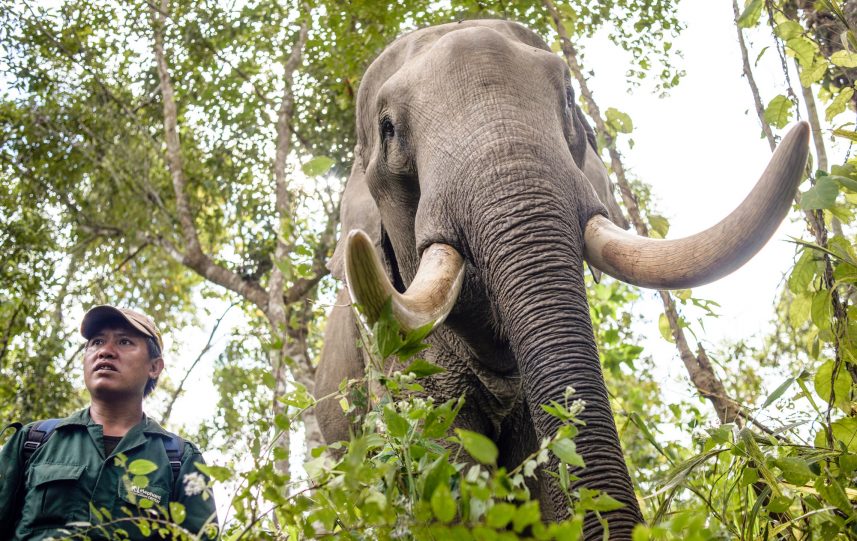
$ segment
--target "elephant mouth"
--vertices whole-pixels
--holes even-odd
[[[744,201],[721,222],[698,234],[675,240],[651,239],[634,235],[616,226],[601,215],[593,216],[586,225],[584,233],[584,257],[593,266],[625,282],[643,287],[662,289],[691,288],[714,281],[734,271],[748,261],[771,237],[787,213],[802,179],[808,153],[809,125],[801,121],[782,140],[757,184]],[[442,323],[455,305],[461,290],[464,274],[464,259],[456,249],[446,244],[433,244],[424,251],[415,278],[403,294],[392,285],[374,249],[372,241],[363,231],[353,230],[348,235],[345,254],[346,279],[352,300],[361,305],[370,323],[377,321],[386,302],[390,298],[393,314],[404,331],[410,331],[430,325],[434,328]]]

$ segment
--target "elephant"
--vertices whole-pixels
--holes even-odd
[[[576,446],[587,465],[576,473],[577,485],[602,490],[625,505],[604,515],[612,539],[630,539],[633,527],[643,520],[621,449],[601,369],[586,297],[583,263],[637,286],[661,289],[687,288],[716,280],[744,264],[766,243],[786,214],[803,175],[808,149],[808,125],[799,122],[783,139],[755,188],[741,205],[717,225],[694,236],[676,240],[647,239],[629,233],[609,188],[608,174],[594,149],[594,136],[576,102],[567,65],[536,33],[517,23],[503,20],[472,20],[424,28],[397,38],[367,69],[357,93],[357,140],[352,168],[341,201],[341,237],[328,265],[333,275],[346,282],[329,317],[314,393],[319,398],[335,393],[343,378],[360,378],[365,369],[350,298],[361,305],[370,324],[388,301],[403,331],[432,325],[426,359],[446,369],[425,383],[425,391],[440,400],[466,397],[456,425],[480,432],[498,444],[500,466],[514,466],[536,449],[540,440],[555,433],[560,423],[539,406],[562,398],[568,385],[586,402]],[[352,427],[335,399],[318,402],[318,419],[325,439],[330,443],[347,438]],[[543,474],[537,488],[545,520],[559,520],[569,515],[557,481]],[[595,516],[585,517],[584,538],[602,538],[602,526]]]

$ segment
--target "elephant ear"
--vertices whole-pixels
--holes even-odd
[[[382,261],[386,261],[382,247],[382,232],[380,212],[370,192],[366,181],[360,147],[354,150],[354,161],[340,204],[340,237],[334,252],[327,264],[328,268],[333,276],[343,281],[345,280],[345,240],[349,232],[354,229],[362,229],[373,241],[377,252]]]
[[[613,185],[610,179],[606,168],[598,153],[596,137],[594,131],[586,120],[581,109],[575,104],[575,128],[581,127],[581,131],[585,136],[582,163],[578,163],[585,176],[595,191],[599,199],[607,209],[609,219],[618,226],[628,230],[630,225],[627,221],[617,201],[614,196]],[[575,149],[572,149],[572,154],[576,162]]]

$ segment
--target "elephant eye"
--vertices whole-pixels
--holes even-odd
[[[395,134],[395,129],[393,124],[389,117],[385,117],[381,119],[380,128],[380,132],[383,139],[392,138]]]
[[[566,86],[566,94],[565,98],[566,102],[565,104],[566,108],[571,108],[575,102],[575,97],[573,88],[570,86]]]

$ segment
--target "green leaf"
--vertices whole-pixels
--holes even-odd
[[[845,417],[832,423],[831,428],[834,438],[845,445],[849,452],[853,453],[857,453],[857,417]]]
[[[832,133],[835,136],[845,138],[857,143],[857,131],[846,130],[841,128],[839,129],[834,129]]]
[[[514,517],[515,515],[516,509],[513,504],[504,502],[497,503],[486,512],[486,524],[491,527],[499,530],[505,528]]]
[[[662,337],[667,341],[674,344],[674,339],[668,318],[665,313],[661,313],[659,317],[658,323],[658,327]]]
[[[837,66],[848,68],[852,68],[857,67],[857,54],[843,49],[835,52],[829,58],[830,62]]]
[[[805,192],[801,194],[800,207],[804,210],[810,210],[827,209],[831,208],[834,204],[839,191],[838,185],[836,181],[826,176],[819,178],[814,186]]]
[[[149,483],[149,478],[144,475],[135,475],[131,480],[131,484],[136,487],[140,488],[144,488],[148,487]]]
[[[844,366],[840,368],[834,381],[833,376],[833,372],[835,365],[835,361],[831,360],[824,363],[818,370],[814,378],[815,391],[820,398],[826,402],[830,401],[831,395],[831,386],[833,390],[833,404],[840,409],[846,412],[850,410],[851,381]]]
[[[790,291],[796,295],[801,295],[806,293],[816,274],[817,264],[815,253],[811,250],[804,249],[798,261],[795,265],[788,279],[788,286]]]
[[[678,290],[674,290],[672,293],[675,297],[683,301],[686,301],[691,298],[692,294],[692,289],[680,289]]]
[[[771,513],[783,513],[787,511],[794,497],[779,495],[771,497],[765,507]]]
[[[720,444],[731,442],[733,433],[731,428],[735,425],[727,424],[713,429],[709,430],[709,434],[714,442]]]
[[[376,340],[378,352],[381,357],[385,359],[398,351],[404,343],[400,335],[400,328],[398,323],[392,313],[391,302],[389,298],[383,307],[379,318],[373,327],[373,333]]]
[[[152,532],[148,521],[144,520],[141,520],[135,523],[137,527],[140,531],[142,535],[146,538],[150,537]]]
[[[660,215],[655,214],[651,214],[649,217],[649,222],[653,231],[656,233],[659,238],[665,238],[668,233],[670,224],[668,220],[664,217]]]
[[[758,470],[756,468],[746,467],[742,473],[741,482],[741,486],[748,486],[756,482],[759,478]]]
[[[207,464],[197,463],[196,466],[199,471],[216,481],[224,482],[233,478],[233,472],[228,468],[221,466]]]
[[[813,243],[799,239],[790,239],[796,244],[807,247],[819,252],[827,254],[839,261],[845,262],[857,268],[857,259],[851,257],[849,253],[836,252]],[[833,240],[837,239],[835,236]]]
[[[456,503],[447,484],[440,484],[434,491],[431,498],[431,507],[434,515],[441,523],[448,523],[454,519],[456,515],[457,509]]]
[[[836,116],[845,111],[847,106],[850,102],[854,94],[854,89],[850,87],[845,87],[838,93],[831,103],[826,109],[825,113],[825,117],[828,122],[831,122]]]
[[[513,522],[514,531],[520,533],[528,526],[534,524],[539,521],[540,515],[539,502],[536,500],[532,500],[523,504],[516,510]]]
[[[770,101],[764,112],[764,118],[767,123],[777,128],[782,128],[786,126],[790,120],[793,104],[785,95],[778,95]]]
[[[804,459],[797,457],[786,457],[775,459],[772,463],[781,469],[785,480],[798,486],[802,486],[815,476]]]
[[[786,43],[800,63],[801,67],[806,68],[810,67],[815,63],[822,60],[817,58],[818,48],[817,44],[813,41],[805,37],[799,36],[788,40]]]
[[[436,458],[425,472],[423,486],[422,499],[430,502],[430,499],[439,485],[448,483],[455,471],[449,460],[449,453],[445,452]]]
[[[496,446],[490,439],[483,435],[478,433],[462,429],[455,429],[458,436],[464,449],[476,460],[481,463],[491,465],[495,464],[498,454],[498,450]]]
[[[631,133],[633,130],[633,124],[630,116],[612,107],[607,109],[605,114],[608,126],[608,129],[616,133]]]
[[[417,378],[421,378],[444,372],[446,369],[422,359],[415,359],[403,372],[414,374]]]
[[[840,456],[838,462],[841,469],[846,475],[851,475],[857,468],[857,454],[845,453]]]
[[[764,3],[763,0],[750,0],[737,20],[737,25],[741,28],[750,28],[757,25],[761,15]]]
[[[837,182],[841,186],[852,192],[857,193],[857,180],[845,177],[832,175],[827,177],[828,178]]]
[[[811,66],[800,69],[799,76],[801,85],[805,88],[809,88],[813,84],[823,79],[824,76],[827,72],[828,65],[823,61],[816,61]]]
[[[764,409],[773,403],[783,395],[788,388],[794,383],[795,379],[794,377],[789,377],[782,383],[770,394],[761,407],[761,409]]]
[[[439,438],[444,436],[460,410],[464,403],[462,399],[451,399],[433,410],[427,415],[424,423],[423,436],[427,438]]]
[[[603,493],[592,500],[593,506],[589,509],[596,511],[600,511],[604,512],[616,510],[624,507],[624,504],[606,493]]]
[[[845,491],[837,479],[828,476],[827,478],[819,477],[814,486],[824,500],[833,505],[847,515],[852,515],[854,512],[847,495]]]
[[[596,511],[609,511],[618,509],[624,507],[624,504],[603,492],[583,487],[579,489],[580,496],[579,505],[581,509]]]
[[[275,415],[274,422],[275,426],[281,431],[285,431],[289,430],[291,424],[289,419],[287,415],[283,413],[279,413]]]
[[[573,440],[566,438],[562,438],[551,443],[549,447],[554,454],[564,463],[573,466],[584,467],[584,463],[583,459],[576,451],[576,446]]]
[[[803,294],[794,297],[789,307],[789,322],[793,328],[798,328],[804,325],[809,320],[811,305],[811,296]]]
[[[333,159],[325,156],[317,156],[305,162],[302,166],[302,170],[304,174],[310,177],[314,177],[322,175],[328,172],[335,163]]]
[[[811,318],[813,322],[820,330],[829,329],[831,324],[832,309],[831,300],[831,294],[829,290],[823,289],[814,293],[812,297]]]
[[[129,464],[128,471],[131,474],[137,476],[142,475],[146,475],[155,471],[159,468],[154,462],[144,459],[138,459],[133,461]]]
[[[392,406],[388,404],[383,411],[383,415],[387,428],[388,433],[395,438],[402,438],[409,432],[410,425],[406,419],[394,410]]]
[[[797,21],[787,20],[777,24],[775,31],[776,35],[785,41],[802,35],[804,31],[802,26]]]
[[[186,518],[186,510],[184,505],[178,502],[174,502],[170,501],[169,504],[170,516],[173,522],[180,525],[183,523]]]

